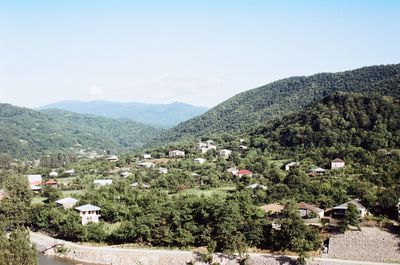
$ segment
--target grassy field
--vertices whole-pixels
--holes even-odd
[[[68,191],[62,191],[63,196],[66,197],[76,194],[77,195],[81,195],[86,191],[84,190],[70,190]]]
[[[224,196],[225,196],[231,191],[235,190],[237,188],[234,186],[224,186],[226,187],[221,187],[208,189],[206,190],[202,190],[199,188],[195,188],[187,189],[183,191],[177,193],[177,194],[182,195],[196,195],[200,196],[202,195],[207,196],[211,196],[214,194],[220,194]]]
[[[36,204],[41,204],[45,199],[46,201],[46,198],[39,196],[35,196],[32,200],[31,204],[33,205]]]
[[[66,185],[73,181],[76,177],[67,177],[65,178],[58,178],[57,180],[58,182]]]

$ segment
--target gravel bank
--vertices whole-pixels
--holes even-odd
[[[370,228],[366,227],[359,231],[349,231],[344,234],[336,235],[330,238],[330,245],[327,257],[354,260],[400,263],[400,247],[399,249],[400,240],[399,236],[380,229],[381,228]]]
[[[196,261],[195,264],[200,265],[206,265],[199,261],[199,256],[195,253],[187,251],[161,250],[137,249],[127,249],[115,247],[105,247],[85,246],[61,240],[58,240],[39,233],[31,233],[31,240],[37,244],[38,250],[42,250],[51,245],[62,243],[69,251],[63,256],[79,262],[85,262],[102,265],[185,265],[190,261]],[[293,257],[275,256],[259,254],[250,254],[249,265],[290,265],[295,264]],[[317,258],[314,260],[309,260],[308,265],[336,265],[340,264],[363,265],[370,265],[376,263],[352,261],[348,261],[336,259],[322,258]],[[222,265],[238,265],[237,261],[223,255],[214,255],[214,261],[218,262]],[[54,255],[54,252],[49,251],[47,255]],[[361,260],[358,255],[355,260]]]

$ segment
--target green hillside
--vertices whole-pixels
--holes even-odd
[[[352,146],[361,147],[366,150],[372,151],[385,148],[398,148],[400,145],[400,105],[399,100],[392,97],[384,96],[375,93],[371,94],[364,94],[335,92],[325,97],[318,102],[312,104],[299,113],[289,115],[275,122],[270,123],[256,130],[253,135],[261,136],[272,143],[278,143],[284,147],[316,148],[323,147],[332,147],[336,148]]]
[[[154,144],[169,142],[192,136],[197,137],[209,134],[227,131],[233,131],[248,130],[249,128],[300,110],[311,103],[335,91],[352,92],[359,92],[374,91],[393,96],[398,97],[400,90],[400,64],[394,65],[386,65],[366,67],[350,71],[335,73],[323,73],[305,77],[293,77],[277,81],[261,87],[246,91],[237,95],[218,105],[202,115],[184,122],[177,126],[162,133]]]
[[[0,104],[0,147],[1,153],[7,153],[16,157],[27,157],[46,152],[62,150],[70,150],[76,148],[82,148],[100,150],[125,151],[140,148],[145,143],[159,133],[159,130],[152,127],[131,121],[123,120],[116,120],[88,115],[82,115],[64,111],[54,110],[50,110],[43,112],[35,111],[30,109],[17,107],[7,104]]]

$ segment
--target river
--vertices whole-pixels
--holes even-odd
[[[87,265],[94,265],[92,264],[79,262],[75,261],[70,261],[72,260],[56,257],[52,256],[48,256],[40,254],[39,255],[39,265],[74,265],[78,264]]]

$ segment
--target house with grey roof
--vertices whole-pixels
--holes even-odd
[[[81,218],[81,221],[82,225],[85,225],[91,222],[96,223],[100,222],[99,221],[99,217],[101,216],[99,212],[100,212],[101,208],[90,204],[86,204],[75,208],[75,209],[79,214]]]
[[[358,210],[360,214],[360,217],[363,218],[367,215],[368,211],[365,207],[361,204],[359,199],[356,199],[349,201],[340,205],[336,206],[332,208],[332,215],[335,217],[342,217],[345,215],[346,211],[348,208],[349,204],[353,204]]]
[[[67,209],[71,209],[77,204],[78,200],[70,197],[62,199],[56,201],[56,205],[61,208]]]

